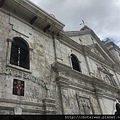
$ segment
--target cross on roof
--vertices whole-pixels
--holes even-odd
[[[88,22],[85,22],[83,19],[82,22],[80,25],[86,26],[84,25]]]

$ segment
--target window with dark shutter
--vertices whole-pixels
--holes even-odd
[[[71,58],[72,64],[73,69],[78,71],[81,72],[81,70],[78,59],[74,54],[71,54]]]
[[[12,43],[11,51],[10,64],[11,64],[21,67],[28,69],[29,69],[29,49],[28,45],[23,39],[19,37],[17,37],[13,38],[14,41]]]

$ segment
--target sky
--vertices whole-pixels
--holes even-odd
[[[111,38],[113,42],[119,46],[120,48],[120,0],[30,0],[33,2],[42,9],[48,13],[54,15],[56,19],[63,23],[65,25],[64,30],[67,31],[79,31],[83,26],[84,25],[80,25],[84,19],[85,24],[92,29],[101,40],[105,40],[107,38]]]

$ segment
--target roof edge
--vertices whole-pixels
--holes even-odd
[[[66,26],[64,24],[52,16],[47,12],[42,9],[31,1],[29,0],[21,0],[19,1],[23,1],[27,4],[40,12],[46,16],[50,19],[58,23],[59,24],[63,27]],[[18,2],[18,0],[13,0],[16,1]]]

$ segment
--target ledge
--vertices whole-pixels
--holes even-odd
[[[52,67],[55,71],[60,72],[66,73],[66,74],[74,76],[76,78],[81,78],[90,82],[91,80],[91,76],[86,76],[88,75],[82,74],[82,73],[77,71],[73,69],[72,68],[72,67],[66,65],[59,62],[55,62],[57,63],[52,64]]]
[[[93,76],[88,76],[84,74],[83,74],[80,72],[73,70],[71,67],[61,63],[57,62],[52,65],[52,66],[55,71],[59,73],[60,72],[64,74],[57,74],[59,75],[58,78],[59,80],[60,79],[60,80],[57,82],[63,83],[63,84],[68,86],[69,87],[71,86],[82,87],[82,85],[80,86],[78,82],[78,84],[73,82],[70,82],[69,79],[68,75],[69,76],[71,76],[78,79],[79,81],[80,79],[83,80],[85,82],[87,82],[91,84],[91,85],[95,85],[93,87],[94,89],[95,86],[99,88],[100,86],[103,90],[104,89],[110,90],[116,92],[120,91],[120,90],[117,86],[113,86],[108,84],[102,80]],[[87,88],[83,86],[83,88],[84,88],[88,89]],[[60,78],[63,78],[63,80],[61,80]],[[92,90],[91,87],[90,90]],[[66,76],[67,74],[68,76]],[[69,83],[66,83],[67,82]]]
[[[55,71],[60,72],[62,71],[65,72],[69,71],[73,68],[71,67],[66,65],[59,62],[55,62],[52,64],[52,67]]]
[[[32,73],[30,70],[17,66],[9,64],[8,63],[7,67],[10,67],[24,72],[31,73]]]

